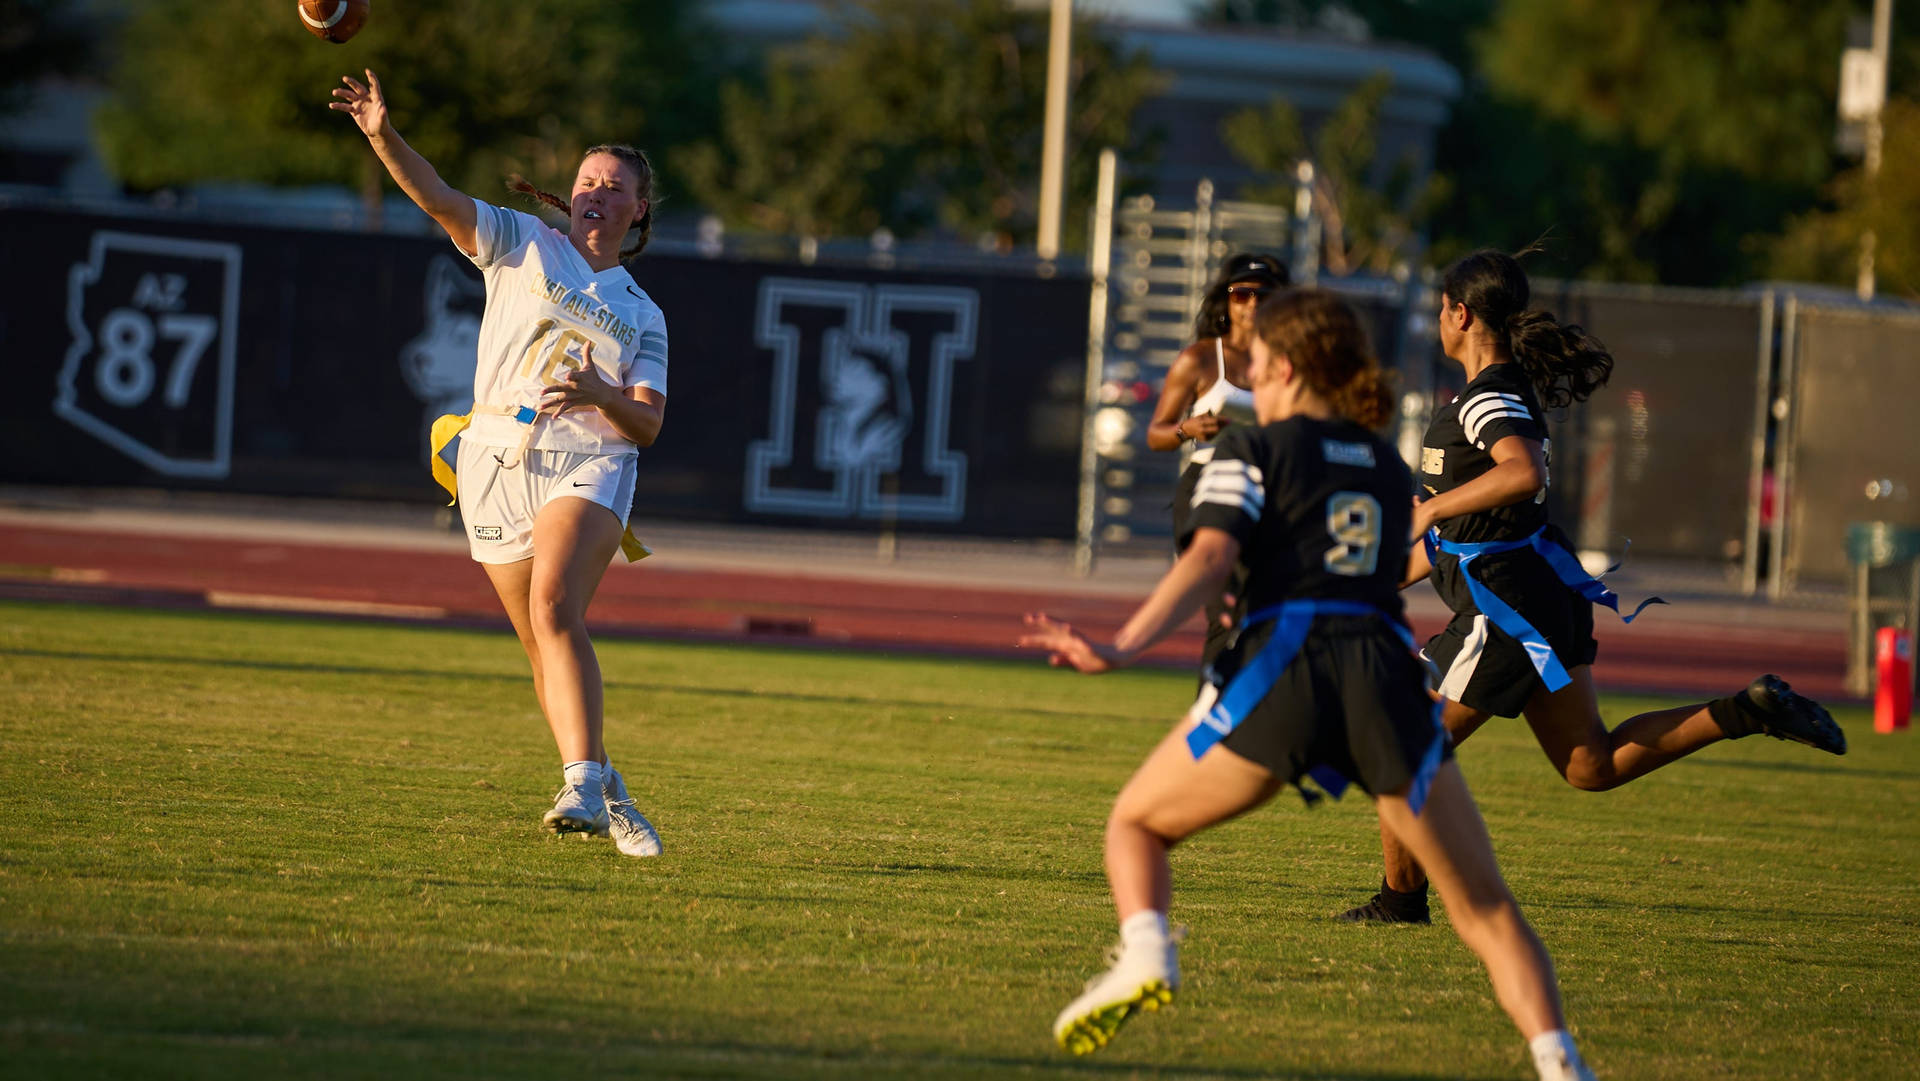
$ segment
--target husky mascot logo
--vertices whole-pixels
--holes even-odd
[[[948,446],[954,363],[972,358],[979,300],[972,289],[848,283],[773,278],[762,281],[757,305],[756,341],[774,360],[769,437],[752,443],[747,453],[746,509],[766,513],[822,517],[948,521],[961,520],[965,511],[966,455]]]
[[[432,421],[443,414],[465,414],[471,406],[477,356],[477,344],[485,292],[483,284],[451,257],[437,254],[428,265],[424,297],[425,324],[421,332],[403,346],[399,358],[403,377],[411,390],[425,405],[421,443],[425,447]]]

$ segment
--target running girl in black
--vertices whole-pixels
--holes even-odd
[[[1463,365],[1469,383],[1430,423],[1422,451],[1413,533],[1426,542],[1413,548],[1405,584],[1430,577],[1455,616],[1423,651],[1438,678],[1445,726],[1457,745],[1493,716],[1524,715],[1544,752],[1568,783],[1583,790],[1609,790],[1719,740],[1762,733],[1843,755],[1846,738],[1824,709],[1769,674],[1728,698],[1634,716],[1609,732],[1600,717],[1590,667],[1595,657],[1593,603],[1617,609],[1618,598],[1583,571],[1545,509],[1550,449],[1542,405],[1556,409],[1587,398],[1607,380],[1614,362],[1602,344],[1578,326],[1562,326],[1547,312],[1529,309],[1530,286],[1516,258],[1485,250],[1462,259],[1445,274],[1439,320],[1442,351]],[[1426,883],[1418,863],[1382,823],[1386,870],[1380,894],[1340,916],[1355,921],[1428,923]]]
[[[1392,405],[1353,309],[1326,293],[1303,291],[1268,299],[1258,309],[1250,370],[1258,425],[1236,425],[1223,436],[1194,488],[1185,553],[1108,646],[1042,615],[1030,615],[1022,645],[1046,649],[1052,663],[1094,674],[1127,664],[1217,596],[1235,562],[1245,559],[1248,616],[1215,664],[1196,704],[1145,761],[1119,796],[1107,824],[1104,855],[1123,939],[1114,963],[1058,1016],[1053,1033],[1061,1047],[1082,1055],[1105,1045],[1129,1016],[1169,1001],[1181,985],[1176,948],[1167,923],[1172,891],[1168,849],[1188,836],[1255,807],[1306,776],[1337,796],[1351,781],[1375,796],[1383,824],[1431,867],[1460,936],[1485,962],[1498,999],[1530,1044],[1543,1080],[1591,1079],[1567,1034],[1552,964],[1500,876],[1487,835],[1445,739],[1403,616],[1398,580],[1409,542],[1411,480],[1395,450],[1372,433]]]

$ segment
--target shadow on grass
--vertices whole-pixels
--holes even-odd
[[[127,654],[0,647],[0,656],[96,663],[170,665],[280,673],[499,682],[520,686],[530,678],[524,672],[496,673],[436,670],[430,669],[204,657],[187,655]],[[999,704],[984,708],[980,703],[814,693],[606,679],[606,690],[661,692],[824,705],[902,708],[966,711],[988,708],[995,714],[1058,717],[1086,717],[1085,711]],[[1160,719],[1160,714],[1126,719]]]
[[[1912,780],[1920,776],[1920,771],[1898,771],[1855,767],[1840,759],[1824,755],[1811,759],[1802,758],[1789,761],[1745,761],[1696,756],[1688,759],[1687,770],[1701,767],[1766,772],[1837,774],[1851,777],[1880,780]]]
[[[931,1070],[1042,1073],[1090,1077],[1142,1077],[1176,1079],[1242,1078],[1278,1081],[1495,1081],[1508,1075],[1473,1075],[1451,1070],[1433,1073],[1378,1073],[1316,1070],[1293,1072],[1280,1065],[1265,1068],[1160,1066],[1140,1062],[1104,1061],[1099,1058],[1073,1058],[1062,1052],[1029,1056],[959,1055],[842,1051],[806,1051],[783,1046],[734,1042],[642,1045],[659,1053],[693,1060],[746,1058],[797,1063],[856,1065],[880,1075]]]

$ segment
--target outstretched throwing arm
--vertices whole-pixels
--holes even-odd
[[[343,88],[334,88],[329,108],[350,115],[396,182],[408,196],[446,230],[452,240],[465,252],[475,252],[477,241],[477,212],[472,198],[447,184],[430,163],[400,137],[390,120],[381,82],[371,69],[365,69],[365,85],[349,76],[342,76]]]

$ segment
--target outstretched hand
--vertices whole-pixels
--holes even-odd
[[[368,82],[363,84],[349,76],[342,76],[343,88],[335,88],[331,95],[339,100],[329,103],[329,108],[349,114],[362,132],[370,137],[381,131],[388,121],[388,112],[380,80],[370,69],[364,69]]]
[[[1017,639],[1019,647],[1046,649],[1049,654],[1049,664],[1058,667],[1070,666],[1081,672],[1091,674],[1103,673],[1119,666],[1118,659],[1109,647],[1098,646],[1066,623],[1054,620],[1042,613],[1029,613],[1023,619],[1030,632]]]

